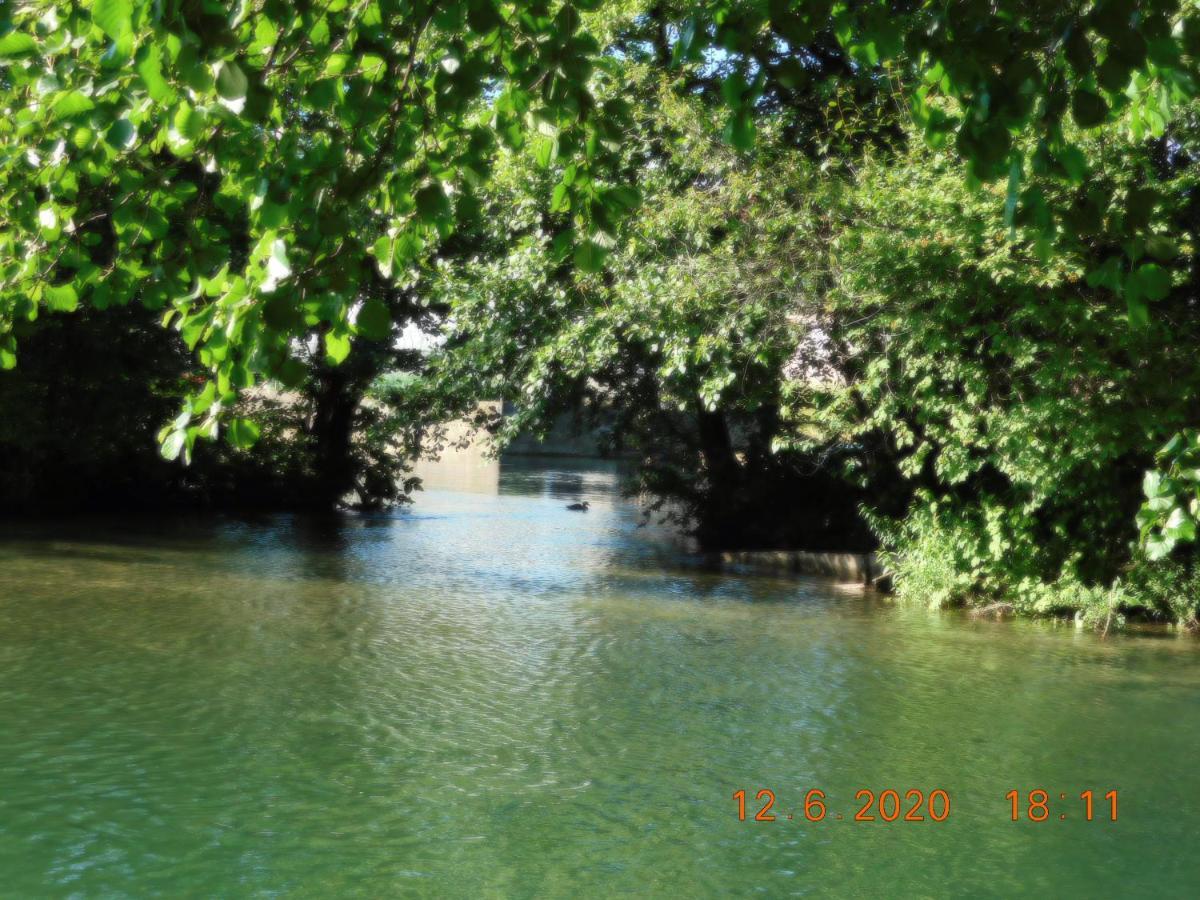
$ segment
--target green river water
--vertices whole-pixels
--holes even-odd
[[[1098,636],[1061,625],[989,622],[895,606],[821,582],[709,574],[640,521],[636,508],[617,500],[611,471],[548,464],[501,469],[497,493],[426,491],[413,509],[386,516],[246,521],[83,521],[0,527],[0,896],[704,897],[730,895],[872,897],[1193,897],[1200,893],[1200,773],[1200,644],[1190,637]],[[853,821],[859,789],[946,791],[952,804],[945,822]],[[1011,822],[1008,790],[1049,792],[1048,820]],[[776,822],[752,822],[755,792],[774,791]],[[826,793],[826,819],[805,821],[802,800],[811,788]],[[1095,821],[1084,821],[1080,791],[1096,791]],[[747,821],[738,821],[734,791],[749,792]],[[593,501],[586,515],[562,509],[577,496]],[[1118,822],[1109,821],[1106,791],[1118,790]]]

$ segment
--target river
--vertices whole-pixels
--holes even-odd
[[[821,582],[707,573],[617,495],[613,469],[551,462],[502,466],[466,491],[437,488],[397,514],[329,519],[99,520],[0,527],[0,886],[3,896],[426,896],[430,897],[785,896],[1196,896],[1200,867],[1193,841],[1200,830],[1200,645],[1189,636],[1099,636],[1063,625],[993,622],[905,607]],[[892,821],[889,791],[922,791],[921,821]],[[1028,791],[1047,791],[1046,821],[1029,821]],[[762,789],[775,793],[772,822],[754,822]],[[864,788],[876,795],[875,821],[855,821]],[[808,821],[803,800],[823,791],[824,818]],[[934,822],[927,798],[944,790],[949,814]],[[1093,790],[1093,821],[1086,821],[1081,791]],[[563,508],[577,497],[593,503],[583,515]],[[1019,822],[1012,822],[1008,791],[1019,790]],[[737,790],[746,790],[746,821],[738,820]],[[1118,791],[1118,820],[1110,821],[1110,790]]]

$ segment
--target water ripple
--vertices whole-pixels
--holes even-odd
[[[639,521],[601,472],[576,480],[526,471],[500,496],[427,493],[415,512],[368,519],[228,521],[12,528],[0,542],[0,856],[6,894],[63,896],[314,895],[516,896],[925,895],[1006,894],[1039,888],[1062,895],[1134,892],[1153,868],[1158,896],[1184,895],[1200,873],[1183,848],[1200,822],[1198,777],[1187,764],[1200,733],[1196,645],[1188,641],[1106,640],[1046,626],[985,623],[877,604],[816,582],[713,575],[695,567]],[[955,800],[952,820],[943,826],[786,822],[811,787],[826,790],[830,809],[851,818],[861,788],[945,788]],[[1007,821],[1007,790],[1045,786],[1070,792],[1119,786],[1134,812],[1116,829],[1076,821],[1030,829]],[[731,792],[774,789],[781,822],[738,823]],[[562,501],[583,491],[594,503],[587,515],[567,514]]]

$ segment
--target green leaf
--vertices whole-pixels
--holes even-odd
[[[266,276],[261,286],[262,292],[269,293],[277,289],[279,284],[291,276],[292,270],[288,256],[288,250],[286,242],[281,239],[275,239],[272,243],[270,252],[266,260]]]
[[[469,0],[467,15],[467,22],[471,29],[479,34],[487,34],[502,24],[502,20],[491,0]]]
[[[549,167],[558,155],[559,145],[557,137],[553,137],[545,135],[538,135],[533,144],[534,159],[538,166],[544,169]]]
[[[1064,43],[1065,55],[1077,75],[1084,76],[1091,70],[1095,62],[1094,54],[1089,43],[1085,29],[1078,27],[1072,27]]]
[[[1146,497],[1152,499],[1157,497],[1161,494],[1162,481],[1162,477],[1161,473],[1155,470],[1148,470],[1145,474],[1143,480],[1143,490]]]
[[[373,82],[378,81],[386,74],[386,62],[383,57],[376,54],[365,54],[360,61],[360,70],[366,79]]]
[[[564,212],[569,210],[571,205],[569,189],[567,185],[560,182],[555,187],[551,198],[550,211],[554,213]]]
[[[1097,70],[1097,80],[1100,86],[1112,93],[1118,93],[1124,90],[1129,83],[1132,72],[1127,62],[1110,55]]]
[[[233,446],[239,449],[251,449],[260,437],[260,428],[255,422],[244,418],[238,418],[230,422],[226,434],[228,442]]]
[[[1158,457],[1171,457],[1179,453],[1188,446],[1188,438],[1184,432],[1176,432],[1158,452]]]
[[[161,442],[159,450],[161,456],[165,459],[171,461],[178,459],[184,447],[186,440],[186,432],[182,430],[171,430]]]
[[[231,101],[236,101],[245,98],[248,88],[248,79],[236,62],[226,60],[219,64],[216,77],[217,91],[222,98]]]
[[[722,81],[721,86],[722,97],[726,105],[732,108],[737,108],[741,104],[743,96],[747,90],[747,85],[742,71],[735,70]]]
[[[180,135],[178,131],[173,128],[168,130],[166,137],[167,145],[174,155],[180,158],[186,158],[190,156],[194,153],[195,149],[194,145],[191,141]]]
[[[1194,540],[1196,536],[1196,523],[1182,507],[1175,507],[1164,526],[1165,535],[1177,542]]]
[[[174,96],[174,92],[164,78],[162,70],[162,51],[158,44],[150,44],[143,47],[138,54],[139,60],[136,65],[136,70],[146,86],[147,92],[156,102],[163,103],[169,102]]]
[[[69,283],[56,286],[47,286],[44,290],[43,296],[46,307],[52,311],[59,312],[74,312],[78,306],[78,295],[74,286]]]
[[[572,254],[574,247],[574,232],[569,228],[564,230],[555,236],[552,241],[550,250],[551,258],[556,264],[560,264],[566,261]]]
[[[381,235],[372,246],[370,252],[376,259],[380,273],[386,278],[390,278],[393,270],[394,248],[395,239],[388,235]]]
[[[324,65],[323,74],[327,76],[335,76],[343,73],[353,58],[349,54],[341,53],[330,55],[326,60]]]
[[[1146,251],[1156,259],[1166,262],[1175,259],[1179,253],[1179,244],[1173,239],[1163,235],[1153,235],[1146,240]]]
[[[392,328],[392,320],[390,312],[387,306],[383,301],[376,299],[370,299],[364,303],[358,312],[355,324],[355,329],[357,333],[371,340],[384,340],[390,336]]]
[[[1055,155],[1058,161],[1066,172],[1070,180],[1076,184],[1081,184],[1086,177],[1088,169],[1086,158],[1082,150],[1077,146],[1072,144],[1064,147],[1057,151]]]
[[[17,58],[32,54],[36,51],[36,43],[32,37],[22,32],[15,31],[0,37],[0,58]]]
[[[574,253],[575,266],[583,272],[593,273],[602,271],[607,254],[607,250],[591,239],[585,239],[576,246]]]
[[[90,128],[82,126],[76,126],[72,132],[70,138],[70,143],[78,149],[86,149],[90,147],[94,136]]]
[[[52,206],[46,205],[39,209],[38,216],[38,222],[40,231],[43,237],[48,241],[54,241],[60,236],[62,229],[57,212]]]
[[[211,408],[216,398],[216,384],[212,381],[208,381],[201,393],[191,402],[191,412],[193,416],[201,416]]]
[[[424,240],[412,228],[400,233],[395,239],[393,249],[393,265],[407,266],[416,260],[425,248]]]
[[[1104,287],[1114,292],[1120,292],[1122,285],[1121,261],[1119,257],[1113,256],[1105,260],[1103,264],[1087,273],[1086,280],[1087,285],[1092,288]]]
[[[746,110],[738,110],[732,114],[725,128],[724,134],[727,141],[740,150],[748,151],[753,148],[755,141],[755,126],[750,113]]]
[[[1138,295],[1152,301],[1162,300],[1169,292],[1171,288],[1171,277],[1169,271],[1156,263],[1147,263],[1140,266],[1130,275],[1128,289],[1136,285],[1134,289]]]
[[[878,64],[879,60],[879,54],[875,42],[866,42],[852,45],[849,49],[852,58],[859,62],[869,66],[874,66]]]
[[[133,6],[131,0],[95,0],[92,10],[92,20],[105,34],[115,42],[120,41],[132,31],[132,16]]]
[[[281,332],[286,332],[299,326],[302,322],[301,316],[290,296],[285,292],[278,292],[270,297],[263,306],[263,319],[267,326]]]
[[[312,27],[308,32],[309,40],[314,46],[321,47],[326,45],[330,42],[331,34],[328,19],[323,15]],[[276,39],[273,28],[270,33],[260,42],[265,46],[273,44]]]
[[[1175,546],[1175,540],[1166,536],[1154,537],[1146,542],[1146,549],[1148,558],[1152,561],[1158,561],[1165,558],[1170,555]]]
[[[346,359],[349,354],[351,347],[349,334],[330,331],[325,334],[324,341],[327,361],[333,365],[338,365]]]
[[[135,141],[137,136],[136,128],[128,118],[118,118],[106,132],[106,140],[110,145],[119,150],[125,150],[131,147]]]
[[[293,358],[289,358],[280,365],[275,377],[283,386],[294,389],[302,388],[307,376],[307,369],[301,361]]]
[[[77,90],[72,90],[60,96],[54,103],[52,107],[52,113],[57,118],[64,118],[76,115],[93,109],[95,105],[89,97]]]
[[[214,81],[210,69],[201,58],[195,46],[190,44],[182,47],[175,61],[176,71],[183,82],[194,91],[205,92],[212,89]]]
[[[1004,210],[1004,223],[1012,232],[1015,228],[1014,219],[1018,201],[1022,176],[1022,158],[1020,153],[1014,153],[1010,167]]]
[[[415,200],[417,211],[421,218],[428,222],[434,223],[439,220],[448,219],[451,214],[451,208],[449,200],[440,184],[433,184],[422,188],[415,194]]]
[[[631,212],[641,205],[642,200],[640,191],[635,187],[628,185],[617,185],[605,189],[601,196],[602,201],[606,207],[619,215]]]
[[[1126,297],[1128,321],[1132,329],[1141,329],[1147,327],[1150,320],[1148,307],[1143,298],[1134,291],[1127,289]]]
[[[1073,116],[1077,124],[1083,128],[1093,128],[1103,123],[1107,118],[1109,111],[1108,107],[1103,98],[1095,92],[1080,88],[1072,94],[1071,107]]]
[[[193,142],[203,134],[206,122],[205,116],[184,101],[179,106],[173,118],[173,123],[176,131],[187,140]]]

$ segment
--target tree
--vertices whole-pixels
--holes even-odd
[[[483,181],[497,140],[520,146],[529,134],[538,154],[579,153],[582,184],[614,135],[614,118],[593,102],[585,84],[598,48],[580,26],[576,6],[498,5],[489,0],[444,4],[396,2],[243,3],[230,13],[224,4],[187,0],[163,3],[98,0],[91,4],[22,3],[0,23],[3,104],[12,114],[0,128],[0,196],[7,213],[0,231],[0,365],[14,365],[20,332],[40,314],[140,302],[176,329],[212,376],[212,388],[197,393],[162,439],[165,456],[189,455],[197,437],[214,437],[239,391],[269,377],[290,385],[302,375],[294,341],[315,334],[334,365],[347,357],[353,337],[382,338],[389,330],[392,311],[366,288],[378,276],[399,292],[473,202],[473,185]],[[233,426],[229,434],[239,442],[247,430]]]
[[[513,407],[500,435],[501,442],[524,431],[547,431],[561,414],[578,412],[603,430],[609,449],[636,455],[637,490],[688,523],[709,550],[747,547],[870,548],[874,540],[856,510],[861,495],[832,463],[848,451],[831,445],[812,452],[778,452],[789,428],[780,411],[788,371],[813,362],[796,351],[824,317],[826,209],[837,197],[838,180],[823,166],[794,152],[787,123],[766,128],[755,159],[722,143],[722,113],[702,98],[676,94],[670,74],[654,64],[629,63],[610,89],[637,98],[635,126],[625,137],[626,174],[644,200],[639,217],[613,246],[604,271],[591,272],[556,247],[571,214],[571,199],[557,179],[518,154],[504,155],[485,199],[473,256],[445,262],[432,286],[452,325],[447,343],[430,365],[430,379],[444,396],[502,398]],[[841,377],[831,369],[815,377]]]
[[[1175,590],[1189,577],[1184,564],[1172,588],[1147,586],[1146,560],[1136,551],[1134,522],[1144,469],[1153,463],[1153,448],[1196,417],[1200,372],[1190,348],[1200,336],[1193,286],[1162,292],[1156,317],[1130,329],[1127,307],[1092,274],[1111,249],[1097,242],[1091,261],[1041,244],[1039,229],[1018,224],[1015,238],[997,225],[996,212],[1005,203],[1004,190],[970,191],[961,182],[953,154],[916,147],[897,157],[866,159],[841,199],[829,243],[831,280],[825,303],[845,382],[834,385],[792,384],[787,411],[798,446],[880,441],[915,494],[900,516],[873,510],[872,521],[888,549],[900,592],[934,604],[995,601],[1042,613],[1078,610],[1098,618],[1131,610],[1188,621],[1196,616],[1196,596]],[[1096,196],[1118,198],[1098,218],[1132,214],[1129,201],[1155,184],[1145,169],[1155,149],[1130,145],[1121,151],[1085,140]],[[1137,254],[1140,277],[1182,282],[1181,247],[1191,247],[1196,233],[1177,216],[1171,229]],[[1181,197],[1160,214],[1170,220],[1192,204]],[[1060,208],[1071,209],[1068,197],[1055,197]]]
[[[581,272],[553,248],[570,203],[555,178],[515,156],[499,163],[476,258],[445,267],[440,294],[456,327],[437,371],[467,395],[503,396],[518,406],[508,430],[546,427],[557,413],[581,404],[612,429],[613,440],[638,452],[642,488],[683,506],[707,547],[854,545],[853,510],[859,502],[891,557],[902,592],[935,603],[997,601],[1038,612],[1078,611],[1101,620],[1128,611],[1189,621],[1195,617],[1194,570],[1186,560],[1152,575],[1132,543],[1142,475],[1156,446],[1196,416],[1200,373],[1188,348],[1196,341],[1193,164],[1186,108],[1167,138],[1134,142],[1115,124],[1092,136],[1071,131],[1089,173],[1086,181],[1031,174],[1008,228],[1002,218],[1008,187],[966,185],[955,149],[930,150],[903,135],[880,148],[855,136],[871,119],[846,115],[841,129],[858,152],[808,158],[793,151],[785,118],[763,119],[754,157],[720,145],[721,112],[693,97],[680,98],[657,70],[631,65],[621,89],[646,111],[626,140],[627,173],[645,195],[641,214],[614,247],[603,273]],[[1038,206],[1060,210],[1073,229],[1047,236]],[[1131,322],[1131,292],[1156,312]],[[1113,244],[1113,234],[1141,230],[1141,241]],[[1112,278],[1125,278],[1126,298],[1111,290]]]
[[[1131,330],[1143,329],[1176,285],[1166,267],[1145,257],[1170,222],[1158,180],[1130,195],[1117,182],[1092,180],[1088,138],[1099,129],[1126,142],[1157,141],[1170,161],[1175,112],[1195,94],[1200,22],[1193,0],[1100,0],[1058,5],[1025,0],[931,2],[726,0],[649,3],[339,0],[322,3],[246,0],[232,7],[209,0],[101,0],[69,4],[32,0],[0,11],[0,307],[0,368],[15,366],[21,339],[40,315],[141,303],[177,331],[208,375],[161,437],[164,456],[190,458],[196,439],[225,433],[237,446],[251,442],[255,429],[232,416],[239,391],[268,380],[295,386],[306,374],[298,349],[316,339],[331,367],[345,361],[355,339],[385,340],[395,326],[393,300],[409,293],[452,233],[472,222],[499,147],[526,154],[555,179],[549,201],[563,212],[551,245],[556,257],[588,276],[601,272],[637,202],[626,146],[631,103],[603,85],[631,59],[678,66],[678,91],[720,97],[726,108],[723,133],[733,148],[750,151],[760,130],[811,157],[890,146],[909,115],[932,146],[952,146],[971,183],[1002,184],[1006,200],[996,213],[1013,232],[1036,230],[1040,250],[1088,264],[1087,278],[1123,303]],[[1158,549],[1195,531],[1196,509],[1173,499],[1178,476],[1157,481],[1144,524]],[[344,402],[331,404],[324,438],[332,473],[326,499],[346,484]],[[834,142],[843,97],[881,120]]]
[[[0,196],[9,214],[0,234],[0,365],[14,365],[21,324],[43,311],[71,311],[81,303],[100,308],[136,299],[165,313],[212,374],[219,396],[186,409],[191,418],[163,441],[169,455],[190,450],[197,436],[214,436],[234,392],[261,379],[292,376],[291,339],[316,331],[335,361],[345,357],[356,327],[357,274],[373,264],[399,284],[449,230],[487,174],[495,144],[529,145],[539,161],[573,160],[571,241],[581,262],[597,266],[626,207],[598,186],[609,151],[619,144],[626,105],[618,97],[597,105],[588,86],[593,73],[612,63],[590,31],[611,30],[604,10],[585,21],[580,12],[599,4],[511,4],[485,0],[439,3],[335,0],[324,5],[263,0],[227,7],[209,0],[95,0],[91,4],[23,3],[0,20],[4,108]],[[1083,128],[1120,116],[1134,127],[1161,133],[1174,101],[1193,92],[1197,20],[1171,0],[1107,0],[1059,9],[1026,0],[1000,4],[720,2],[634,8],[657,25],[657,48],[678,60],[704,59],[706,48],[719,48],[733,63],[720,72],[733,144],[749,147],[760,102],[767,96],[788,107],[821,95],[810,80],[888,78],[888,60],[921,77],[912,97],[914,113],[934,141],[952,133],[975,178],[1008,177],[1015,193],[1025,165],[1012,136],[1029,130],[1041,140],[1033,166],[1070,174],[1077,158],[1061,127],[1068,110]],[[945,112],[933,95],[946,95],[957,112]]]

